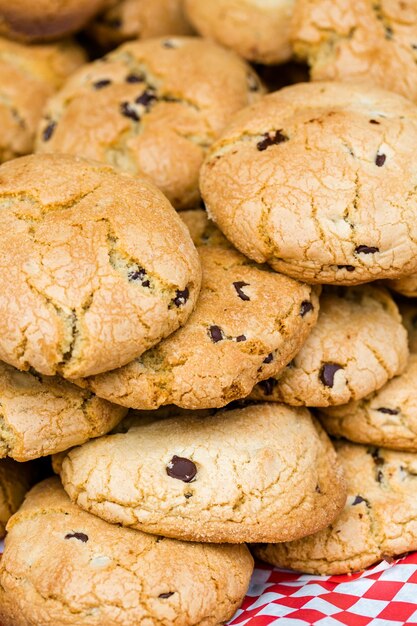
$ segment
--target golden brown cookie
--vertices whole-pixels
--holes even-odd
[[[191,22],[198,32],[235,51],[248,60],[265,64],[281,63],[291,58],[290,31],[290,23],[293,10],[294,0],[270,0],[263,2],[256,0],[185,0],[186,13]]]
[[[83,511],[70,502],[56,477],[40,483],[28,495],[22,507],[9,522],[5,549],[0,568],[0,618],[3,626],[76,626],[130,626],[134,624],[152,624],[179,626],[217,626],[231,618],[245,596],[253,569],[253,560],[246,546],[206,545],[176,541],[112,525]]]
[[[0,459],[0,538],[4,538],[6,525],[9,519],[17,510],[20,506],[26,493],[33,482],[33,474],[34,470],[32,464],[26,463],[18,463],[10,459]]]
[[[121,405],[138,409],[155,409],[162,405],[171,404],[190,409],[220,407],[234,400],[247,396],[257,382],[280,372],[299,350],[316,322],[318,314],[318,289],[271,271],[267,266],[257,266],[235,250],[206,246],[198,248],[203,268],[203,284],[196,308],[185,325],[159,344],[122,368],[80,381],[99,396]]]
[[[0,145],[0,162],[33,152],[35,135],[46,101],[62,84],[66,78],[86,61],[82,48],[70,40],[54,44],[29,46],[11,41],[0,37],[0,124],[1,128]]]
[[[417,4],[414,0],[323,0],[296,0],[292,25],[292,36],[294,51],[299,58],[307,60],[311,67],[312,80],[348,81],[363,82],[366,86],[375,85],[417,101]]]
[[[209,215],[233,244],[245,254],[258,262],[268,262],[276,270],[308,282],[343,284],[357,284],[381,278],[397,278],[417,271],[417,168],[415,164],[415,147],[417,140],[417,106],[402,97],[376,88],[339,83],[302,83],[266,96],[259,102],[239,113],[211,149],[201,171],[201,190]]]
[[[127,176],[108,166],[67,155],[33,155],[2,164],[0,171],[0,359],[22,370],[32,368],[46,375],[59,373],[65,377],[86,376],[121,366],[135,358],[184,323],[193,309],[200,287],[200,262],[187,229],[162,193],[146,179]]]
[[[87,65],[74,75],[57,95],[49,101],[39,131],[37,148],[38,152],[59,152],[75,154],[107,163],[132,174],[146,173],[177,208],[193,208],[199,200],[198,179],[199,170],[208,148],[237,111],[258,98],[263,89],[254,71],[235,54],[200,38],[172,37],[127,43],[104,58]]]
[[[61,378],[44,376],[31,372],[22,372],[0,361],[0,401],[1,413],[0,436],[0,457],[9,456],[21,462],[55,453],[83,443],[89,439],[105,434],[114,428],[126,414],[125,409],[98,398],[88,391],[79,388]]]
[[[108,0],[104,11],[97,15],[89,26],[88,31],[91,37],[104,49],[110,48],[132,39],[143,39],[171,35],[190,35],[192,30],[184,14],[182,0]]]
[[[379,287],[364,285],[350,288],[327,288],[321,296],[318,322],[297,355],[280,376],[265,380],[258,384],[250,396],[255,399],[280,401],[293,405],[321,407],[345,404],[353,400],[358,400],[383,386],[390,378],[401,373],[406,368],[408,353],[407,334],[397,307],[388,292]]]
[[[388,559],[417,549],[417,502],[416,498],[417,480],[417,458],[415,454],[368,447],[347,443],[337,443],[338,459],[343,467],[348,486],[348,498],[345,508],[338,519],[327,528],[317,533],[294,542],[253,546],[256,556],[274,565],[293,569],[308,573],[331,575],[359,571],[384,558]]]
[[[165,536],[194,541],[235,543],[259,541],[282,541],[304,536],[328,525],[338,514],[345,502],[345,486],[331,442],[306,409],[297,409],[270,403],[221,412],[211,416],[189,415],[160,420],[146,425],[132,425],[126,433],[110,435],[72,449],[64,459],[61,468],[61,477],[65,488],[71,499],[83,508],[111,522]]]
[[[53,40],[78,31],[105,5],[105,0],[0,0],[0,33],[10,38],[28,42]]]
[[[391,289],[396,292],[406,297],[412,298],[417,296],[417,274],[411,274],[411,275],[400,278],[399,279],[386,281],[386,285]]]

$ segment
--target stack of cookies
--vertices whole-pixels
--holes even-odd
[[[82,0],[0,1],[0,116],[3,122],[0,157],[0,536],[7,534],[0,566],[0,621],[3,626],[214,626],[229,621],[247,593],[255,556],[271,564],[317,574],[350,573],[417,548],[417,167],[413,161],[417,138],[417,7],[410,1],[276,0],[263,4],[253,0]],[[290,85],[269,94],[266,82]]]

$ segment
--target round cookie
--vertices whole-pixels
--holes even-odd
[[[400,278],[399,279],[386,281],[386,285],[391,289],[396,292],[406,297],[412,298],[417,296],[417,274],[411,274],[411,275]]]
[[[122,368],[80,381],[99,396],[121,405],[138,409],[155,409],[162,405],[171,404],[190,409],[200,409],[220,407],[234,400],[247,396],[257,382],[279,373],[300,349],[317,320],[319,306],[317,289],[271,271],[267,266],[257,266],[235,250],[206,246],[198,248],[203,270],[202,289],[195,309],[184,326],[156,346]]]
[[[393,378],[380,389],[362,400],[351,402],[346,405],[324,409],[319,413],[322,424],[330,435],[343,437],[358,443],[369,444],[393,449],[417,452],[417,354],[411,354],[406,369],[402,374]]]
[[[401,373],[406,367],[408,353],[407,334],[397,307],[388,292],[378,287],[365,285],[348,288],[326,288],[320,299],[320,310],[318,322],[299,352],[281,375],[259,383],[252,393],[250,398],[284,402],[288,404],[321,407],[344,404],[353,400],[358,400],[383,386],[390,378]]]
[[[75,154],[110,164],[123,171],[135,174],[146,173],[177,208],[193,208],[199,200],[198,180],[199,170],[208,148],[237,111],[258,98],[263,89],[254,71],[233,53],[205,40],[196,38],[178,37],[127,43],[105,57],[85,66],[71,77],[60,92],[49,101],[39,128],[37,151]]]
[[[147,180],[117,173],[113,168],[67,155],[32,155],[3,164],[0,168],[0,270],[0,359],[22,370],[32,368],[46,375],[61,374],[65,377],[86,376],[121,366],[135,358],[184,323],[193,309],[200,285],[200,266],[198,256],[185,226],[164,196]]]
[[[59,625],[96,626],[124,626],[135,624],[168,624],[174,626],[217,625],[231,618],[245,596],[253,569],[253,560],[246,546],[202,545],[171,540],[112,525],[83,511],[70,502],[57,479],[49,479],[36,486],[28,495],[22,507],[9,522],[5,548],[0,567],[0,616],[3,626]]]
[[[210,151],[201,171],[201,190],[209,215],[235,246],[256,262],[267,262],[276,270],[313,283],[356,284],[382,278],[395,278],[417,271],[417,196],[414,191],[417,181],[414,153],[417,140],[417,107],[402,97],[379,89],[340,83],[304,83],[295,85],[266,96],[259,102],[239,113]]]
[[[259,541],[284,541],[310,534],[328,525],[337,515],[345,503],[344,483],[331,442],[306,409],[297,409],[271,403],[217,413],[212,416],[180,416],[130,428],[127,433],[107,436],[71,450],[62,462],[61,478],[69,497],[81,507],[110,522],[165,536],[193,541],[237,543]]]
[[[417,458],[415,454],[368,447],[347,443],[337,443],[338,459],[343,467],[348,487],[348,496],[345,508],[338,519],[327,528],[315,534],[294,542],[254,546],[253,550],[256,556],[274,565],[314,574],[337,575],[361,570],[382,559],[387,559],[417,549],[417,501],[415,496],[417,485]]]
[[[55,44],[26,46],[0,37],[0,124],[2,130],[0,140],[0,162],[33,152],[36,129],[39,124],[46,101],[61,86],[65,79],[86,61],[84,53],[78,45],[70,41],[59,42]]]
[[[78,31],[105,5],[106,0],[12,0],[0,0],[0,33],[10,38],[28,42],[53,40]]]
[[[363,82],[366,86],[375,85],[417,101],[417,5],[414,0],[331,0],[297,0],[294,10],[291,35],[294,51],[299,58],[307,60],[311,68],[311,78],[315,80],[346,81]]]
[[[17,510],[20,506],[24,498],[25,494],[30,488],[33,481],[32,473],[34,468],[31,464],[23,463],[18,463],[10,459],[0,459],[0,538],[4,538],[6,525],[9,519]]]
[[[143,39],[171,35],[186,35],[191,34],[191,27],[185,17],[181,0],[110,0],[103,11],[93,20],[88,29],[89,35],[103,48],[107,49],[132,39]]]
[[[83,443],[89,439],[105,434],[114,428],[126,414],[125,409],[98,398],[88,391],[80,388],[58,377],[50,377],[39,375],[33,372],[22,372],[0,361],[0,398],[1,414],[0,437],[0,457],[9,456],[21,462],[55,453]]]
[[[211,0],[207,2],[199,0],[185,0],[186,14],[197,31],[206,37],[212,38],[222,45],[232,49],[248,60],[264,64],[272,64],[286,62],[291,56],[290,33],[290,24],[295,0],[271,0],[263,3],[258,0]]]
[[[197,247],[209,245],[208,246],[227,248],[233,248],[232,244],[231,244],[208,216],[206,211],[202,209],[183,210],[178,214],[187,227],[194,244]]]
[[[409,349],[411,353],[417,353],[417,301],[413,299],[398,299],[397,303],[402,317],[403,323],[408,332],[408,337]]]

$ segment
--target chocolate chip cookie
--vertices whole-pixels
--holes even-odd
[[[86,376],[121,366],[135,358],[184,323],[193,309],[200,287],[200,262],[187,229],[162,193],[146,179],[127,176],[108,166],[67,155],[32,155],[3,164],[0,168],[0,293],[0,359],[22,370],[33,368],[44,375]]]
[[[99,396],[124,406],[139,409],[155,409],[162,405],[171,404],[190,409],[200,409],[223,406],[232,401],[247,396],[257,382],[278,374],[299,350],[316,322],[318,314],[318,289],[271,271],[267,266],[258,266],[235,250],[206,246],[198,248],[203,268],[202,289],[195,309],[185,325],[166,339],[124,367],[80,381]],[[182,304],[182,294],[177,297],[178,306]]]
[[[258,103],[240,112],[211,149],[201,171],[201,191],[209,214],[231,242],[245,254],[258,262],[267,262],[276,270],[313,283],[356,284],[382,278],[398,278],[417,271],[417,171],[415,156],[417,137],[417,107],[402,97],[376,88],[339,83],[306,83],[292,86],[266,96]]]
[[[311,68],[311,76],[313,80],[323,80],[363,82],[367,87],[372,84],[400,94],[417,102],[417,5],[414,0],[353,0],[296,0],[292,25],[292,40],[295,53],[299,58],[307,60]]]
[[[88,33],[102,48],[107,49],[132,39],[147,39],[153,37],[191,34],[192,29],[184,14],[182,0],[109,0],[104,11],[97,15],[88,28]]]
[[[417,485],[417,458],[415,454],[368,447],[347,443],[337,443],[338,459],[343,466],[348,486],[348,498],[345,508],[338,519],[327,528],[315,534],[294,542],[254,546],[254,553],[260,558],[274,565],[291,568],[308,573],[331,575],[359,571],[382,559],[387,559],[417,549],[417,531],[416,527],[417,509],[416,491]]]
[[[386,285],[391,289],[396,292],[402,295],[410,298],[417,297],[417,273],[394,280],[386,281]]]
[[[6,525],[9,519],[17,510],[20,506],[26,493],[30,488],[33,481],[33,468],[31,464],[25,463],[18,463],[10,459],[0,459],[0,538],[4,538]]]
[[[256,0],[211,0],[207,2],[199,0],[185,0],[185,7],[187,15],[197,31],[225,46],[231,48],[248,60],[264,64],[282,63],[291,57],[290,33],[290,25],[293,8],[294,0],[270,0],[266,2],[260,2]]]
[[[0,162],[33,152],[36,130],[41,118],[46,101],[61,86],[65,79],[86,61],[84,53],[79,45],[69,41],[46,45],[35,45],[29,46],[11,41],[0,37],[0,124],[1,128],[0,145]]]
[[[198,624],[216,626],[230,619],[244,598],[253,569],[253,560],[246,546],[206,545],[176,541],[112,525],[83,511],[70,502],[57,479],[50,479],[38,485],[29,493],[22,507],[9,522],[5,549],[0,568],[0,619],[3,626],[29,626],[35,624],[46,626],[68,625],[87,626],[126,626],[130,624],[169,624],[175,626],[192,626]]]
[[[256,399],[282,401],[292,405],[302,405],[318,407],[344,404],[364,397],[383,386],[391,378],[405,370],[408,355],[407,334],[397,307],[388,292],[379,287],[366,285],[348,288],[327,288],[321,296],[319,318],[317,324],[294,359],[279,377],[273,377],[258,384],[250,396]]]
[[[37,150],[41,152],[57,152],[75,154],[107,163],[132,174],[146,173],[177,208],[189,208],[195,206],[199,198],[198,179],[199,170],[208,148],[237,111],[258,98],[263,89],[254,71],[235,54],[205,40],[188,37],[171,37],[127,43],[102,59],[87,65],[72,76],[61,91],[48,102],[39,131]]]
[[[0,457],[9,456],[21,462],[55,453],[83,443],[89,439],[105,434],[114,428],[126,414],[126,409],[98,398],[88,391],[80,388],[58,377],[50,377],[31,372],[22,372],[0,361],[0,396],[1,416],[0,439]]]
[[[237,543],[255,541],[283,541],[306,535],[326,526],[335,518],[345,503],[344,483],[331,442],[306,410],[271,403],[250,406],[208,416],[180,416],[130,428],[126,433],[107,436],[72,449],[62,462],[61,477],[65,488],[71,499],[83,508],[111,522],[170,537],[194,541]]]

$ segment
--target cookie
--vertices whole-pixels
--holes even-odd
[[[239,113],[210,151],[201,171],[201,191],[209,214],[230,241],[245,254],[258,262],[268,262],[274,269],[311,283],[357,284],[381,278],[396,278],[417,271],[417,197],[414,191],[417,181],[414,152],[417,139],[417,107],[400,96],[374,88],[338,83],[305,83],[292,86],[266,96],[259,102]]]
[[[5,549],[0,568],[0,619],[4,626],[58,625],[97,626],[126,626],[134,624],[163,624],[177,626],[207,625],[214,626],[231,618],[245,596],[253,569],[253,560],[246,546],[206,545],[176,541],[115,526],[83,511],[70,502],[57,479],[49,479],[36,486],[28,495],[22,507],[9,522]]]
[[[33,152],[36,130],[40,121],[45,103],[62,84],[67,77],[86,61],[84,53],[78,45],[69,41],[54,44],[29,46],[11,41],[0,37],[0,123],[2,130],[0,138],[0,162]]]
[[[131,426],[127,433],[110,435],[72,449],[62,462],[61,477],[65,488],[71,499],[83,508],[110,522],[165,536],[193,541],[237,543],[259,541],[284,541],[311,533],[328,525],[337,515],[345,503],[344,483],[331,442],[306,410],[271,403],[250,406],[202,417],[192,415],[160,420],[146,425]]]
[[[153,348],[122,368],[80,381],[99,396],[123,406],[139,409],[155,409],[163,405],[171,404],[190,409],[202,409],[222,406],[234,400],[247,396],[257,382],[279,373],[299,350],[316,322],[319,308],[317,289],[271,271],[267,266],[258,266],[234,250],[206,246],[198,248],[203,270],[202,289],[195,309],[184,326]]]
[[[273,377],[258,384],[250,396],[255,399],[281,401],[291,405],[302,405],[316,407],[345,404],[353,400],[358,400],[380,388],[392,377],[399,374],[405,369],[408,355],[407,334],[397,307],[388,292],[378,287],[367,285],[347,288],[327,288],[321,296],[319,318],[317,324],[294,359],[279,377]]]
[[[30,372],[22,372],[0,361],[0,397],[1,415],[0,440],[0,457],[9,456],[21,462],[55,453],[83,443],[89,439],[105,434],[114,428],[126,414],[126,410],[94,396],[91,392],[81,389],[58,377],[49,377]]]
[[[410,352],[417,353],[417,301],[413,299],[402,299],[397,301],[398,306],[402,317],[403,323],[408,332],[408,338],[409,348]]]
[[[135,39],[146,39],[154,37],[173,35],[186,35],[191,34],[192,30],[190,25],[185,17],[181,0],[110,0],[107,4],[105,10],[96,16],[88,28],[88,33],[102,48],[107,49],[118,45],[128,40]]]
[[[415,497],[417,486],[417,458],[415,454],[368,447],[347,443],[338,443],[337,448],[339,460],[343,467],[348,487],[348,496],[345,508],[337,520],[327,528],[315,534],[293,542],[279,544],[259,545],[254,547],[255,555],[271,564],[308,573],[330,575],[347,573],[361,570],[382,559],[388,559],[417,549],[417,502]]]
[[[33,481],[33,475],[32,477],[33,468],[31,464],[23,463],[18,463],[10,459],[0,459],[0,538],[4,538],[6,525],[9,519],[17,510],[20,506]]]
[[[391,289],[396,292],[404,296],[412,298],[413,297],[417,297],[417,273],[394,280],[386,281],[386,285]]]
[[[233,248],[232,245],[209,217],[204,209],[193,209],[189,210],[180,211],[179,215],[187,227],[189,231],[194,244],[197,247],[209,245],[214,247]]]
[[[102,59],[85,66],[71,77],[60,92],[48,102],[38,134],[37,151],[75,154],[107,163],[132,174],[146,173],[177,208],[193,208],[199,200],[198,179],[199,170],[208,148],[228,122],[239,109],[258,99],[263,89],[254,71],[233,53],[203,39],[182,37],[129,42]]]
[[[335,436],[344,437],[354,442],[413,452],[417,452],[417,397],[415,391],[417,387],[417,354],[411,354],[406,369],[402,374],[393,378],[380,389],[362,400],[351,402],[346,405],[323,409],[320,414],[321,421],[328,433]]]
[[[291,57],[290,32],[290,23],[293,10],[294,0],[270,0],[264,3],[257,0],[211,0],[207,2],[199,0],[185,0],[185,8],[188,18],[199,33],[214,40],[223,45],[234,50],[243,57],[251,61],[264,64],[272,64],[285,62]]]
[[[294,10],[291,37],[295,53],[299,58],[307,60],[311,68],[311,79],[316,80],[345,81],[363,82],[366,87],[373,85],[395,92],[417,102],[417,6],[414,0],[354,0],[297,0]]]
[[[0,0],[0,33],[9,38],[27,42],[42,41],[57,39],[80,30],[105,4],[106,0],[51,0],[38,0],[34,1],[28,0]]]
[[[86,376],[121,366],[135,358],[184,323],[193,309],[200,285],[200,268],[198,256],[185,226],[160,191],[147,180],[117,173],[113,168],[67,155],[32,155],[3,164],[0,168],[0,293],[0,359],[22,370],[33,368],[44,375]]]

